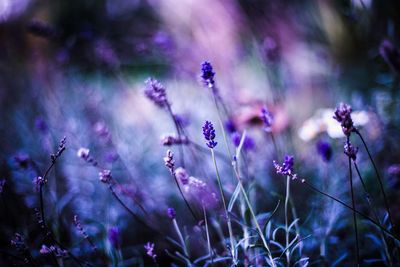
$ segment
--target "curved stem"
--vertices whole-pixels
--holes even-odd
[[[370,160],[373,166],[374,170],[376,174],[377,179],[379,183],[380,189],[382,193],[384,199],[385,207],[388,213],[388,215],[389,221],[393,228],[394,228],[394,226],[388,202],[384,188],[381,178],[375,163],[373,159],[366,143],[360,132],[356,129],[355,128],[355,133],[358,135],[362,142],[366,150]]]
[[[181,130],[180,129],[179,124],[177,121],[175,116],[173,112],[172,111],[171,106],[168,102],[167,107],[168,111],[174,123],[175,128],[177,132],[179,140],[182,140]],[[180,156],[181,165],[184,169],[185,166],[184,155],[183,149],[183,145],[182,142],[179,146],[179,150]]]
[[[174,172],[173,171],[172,175],[174,179],[181,196],[182,196],[183,199],[191,214],[197,223],[199,220],[196,215],[192,208],[191,207],[183,193],[183,191],[182,191],[176,176]]]
[[[290,266],[290,250],[288,249],[289,247],[289,240],[288,221],[288,208],[290,192],[290,177],[288,174],[286,184],[286,188],[285,207],[285,225],[286,249],[286,253],[287,266]]]
[[[325,196],[333,200],[352,211],[356,213],[360,216],[367,220],[383,231],[390,236],[400,242],[400,237],[383,227],[377,222],[372,219],[367,215],[353,208],[344,202],[333,196],[322,191],[315,187],[311,184],[306,181],[307,180],[302,179],[301,182],[306,185],[313,191]]]

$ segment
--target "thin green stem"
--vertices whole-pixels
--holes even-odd
[[[230,240],[230,248],[233,259],[234,265],[236,265],[236,264],[235,243],[233,233],[230,216],[229,215],[226,204],[225,197],[221,180],[216,160],[214,152],[214,151],[211,147],[211,152],[212,158],[216,172],[217,180],[223,204],[225,215],[227,222]]]
[[[206,231],[207,242],[209,254],[211,258],[211,265],[214,266],[213,253],[211,246],[211,244],[208,225],[207,215],[204,204],[202,206],[204,218]]]

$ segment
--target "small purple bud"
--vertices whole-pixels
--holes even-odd
[[[166,90],[163,85],[156,80],[152,78],[148,78],[150,79],[147,79],[145,83],[146,83],[145,95],[158,106],[161,108],[167,107],[169,104],[167,98]]]
[[[202,63],[201,70],[201,77],[204,83],[207,87],[213,87],[215,82],[214,79],[215,73],[213,70],[213,68],[210,62],[206,61]]]
[[[352,107],[344,103],[340,103],[336,110],[335,110],[333,118],[338,121],[341,125],[343,133],[347,136],[348,136],[355,130],[354,128],[353,121],[351,117]]]
[[[167,211],[168,217],[171,219],[175,219],[176,215],[176,212],[174,208],[168,208]]]
[[[273,116],[271,112],[265,107],[264,106],[261,110],[261,115],[260,117],[263,122],[264,126],[264,131],[269,132],[271,132],[272,128],[273,120]]]
[[[146,251],[146,254],[150,257],[155,261],[157,256],[154,251],[155,244],[150,242],[148,242],[144,247]]]
[[[350,142],[346,142],[344,146],[344,153],[354,161],[356,160],[358,151],[358,147],[354,147]]]
[[[296,179],[297,177],[297,175],[293,173],[294,159],[294,157],[289,155],[286,155],[283,163],[280,165],[275,161],[273,161],[274,166],[277,174],[287,175],[292,177],[292,179]]]

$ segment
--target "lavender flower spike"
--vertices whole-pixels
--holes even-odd
[[[341,125],[343,133],[347,136],[348,136],[355,130],[351,116],[352,108],[348,105],[344,103],[340,103],[338,107],[336,109],[333,118],[338,121]]]
[[[261,115],[260,117],[264,124],[264,130],[267,132],[271,132],[271,129],[273,121],[273,116],[271,112],[265,107],[264,106],[261,110]]]
[[[354,147],[350,142],[346,142],[344,146],[344,153],[354,161],[356,160],[358,151],[358,147]]]
[[[213,87],[215,82],[214,79],[215,73],[213,70],[213,68],[210,62],[206,61],[202,63],[201,72],[201,77],[204,83],[207,87],[211,88]]]
[[[164,86],[156,80],[152,78],[150,78],[145,81],[146,85],[146,88],[144,92],[146,96],[158,106],[161,108],[166,108],[169,104],[167,99],[166,90]]]
[[[204,138],[205,138],[207,142],[206,143],[208,147],[212,149],[216,147],[217,143],[214,140],[216,136],[214,127],[212,123],[208,121],[206,121],[204,126],[203,127],[203,132]]]
[[[157,256],[154,251],[155,244],[150,242],[146,242],[148,243],[143,247],[146,249],[146,254],[150,257],[155,261]]]
[[[294,157],[289,155],[286,155],[283,163],[280,165],[275,161],[273,161],[274,166],[277,174],[287,175],[292,177],[292,179],[296,179],[297,178],[297,174],[295,174],[293,170],[294,162]]]
[[[175,162],[173,158],[173,154],[171,150],[168,150],[166,156],[167,157],[164,157],[165,166],[169,169],[172,174],[174,171]]]

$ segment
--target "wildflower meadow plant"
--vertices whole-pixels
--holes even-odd
[[[399,90],[400,86],[399,7],[393,1],[343,1],[318,1],[300,5],[287,1],[187,1],[178,5],[169,1],[64,1],[63,5],[23,0],[6,1],[0,8],[2,67],[0,73],[0,106],[2,123],[0,127],[0,266],[80,266],[268,267],[345,266],[400,266],[399,190],[400,186],[400,141]]]

